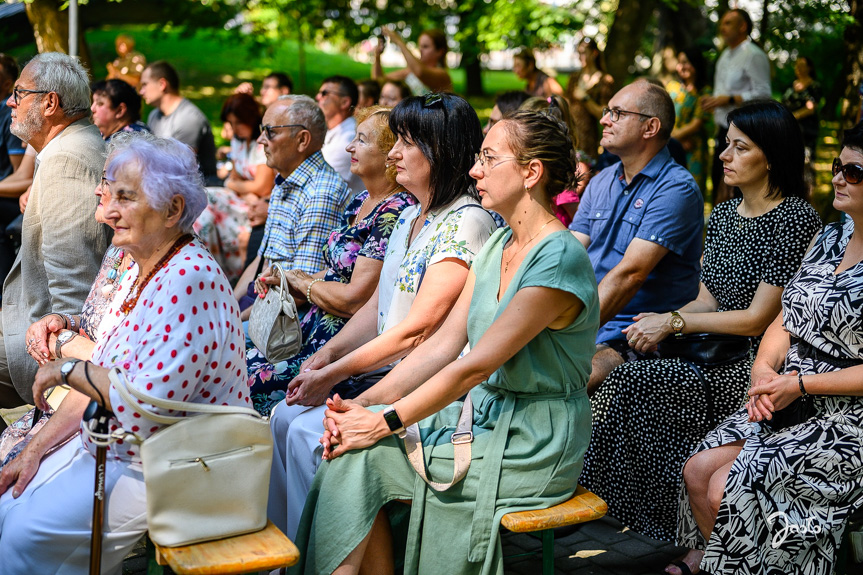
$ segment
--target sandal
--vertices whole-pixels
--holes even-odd
[[[670,565],[676,566],[681,571],[681,575],[695,575],[690,568],[684,561],[681,560],[671,561]],[[667,573],[664,570],[663,573]]]

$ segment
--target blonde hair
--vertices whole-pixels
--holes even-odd
[[[376,145],[383,155],[387,156],[394,145],[396,140],[396,136],[389,127],[389,119],[391,108],[376,105],[357,110],[354,115],[357,127],[364,122],[371,119],[373,123],[373,134],[376,139]],[[387,164],[385,170],[386,179],[391,183],[396,183],[396,168],[394,164]]]

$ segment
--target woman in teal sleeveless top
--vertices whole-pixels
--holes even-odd
[[[585,391],[599,318],[596,281],[584,248],[553,215],[550,199],[564,189],[574,189],[576,166],[572,141],[560,122],[541,113],[519,112],[491,128],[472,171],[484,207],[499,212],[511,226],[495,233],[476,259],[463,293],[442,327],[373,388],[353,401],[328,400],[323,464],[319,468],[303,513],[297,540],[302,555],[296,573],[392,572],[394,549],[401,554],[404,538],[395,537],[389,523],[408,509],[402,502],[410,501],[404,573],[408,574],[503,573],[498,527],[500,519],[507,512],[548,507],[567,500],[574,493],[590,435],[590,408]],[[450,482],[456,465],[470,463],[465,475],[450,487],[427,485],[406,455],[415,445],[399,438],[403,427],[416,422],[422,454],[416,463],[432,482]],[[462,454],[470,434],[455,434],[465,392],[472,399],[469,455]],[[457,360],[466,343],[471,349]]]

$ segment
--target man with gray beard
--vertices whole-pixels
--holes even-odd
[[[11,132],[38,151],[33,185],[24,215],[21,248],[3,287],[2,323],[0,327],[0,408],[10,408],[33,402],[31,387],[38,365],[27,353],[33,342],[25,342],[25,332],[31,324],[46,314],[56,314],[65,327],[77,332],[79,327],[75,318],[80,312],[110,240],[111,230],[93,219],[99,201],[94,192],[100,181],[105,159],[104,143],[98,129],[90,122],[90,94],[88,74],[77,59],[58,53],[43,53],[31,60],[21,73],[7,102],[12,115]],[[0,418],[0,431],[6,426]]]

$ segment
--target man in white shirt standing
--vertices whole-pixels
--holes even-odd
[[[731,198],[731,190],[724,182],[723,164],[718,155],[727,147],[725,141],[728,129],[727,114],[747,101],[771,97],[770,72],[770,64],[765,52],[749,39],[753,27],[751,18],[745,10],[733,9],[724,14],[719,25],[719,34],[726,47],[717,61],[712,95],[703,97],[702,102],[703,111],[713,111],[717,131],[712,172],[711,174],[714,192],[714,205]]]
[[[324,143],[321,151],[326,162],[339,173],[351,189],[352,194],[356,194],[364,190],[365,186],[359,177],[350,172],[351,156],[345,149],[356,135],[356,122],[353,116],[354,110],[358,100],[358,89],[356,83],[351,79],[344,76],[335,75],[324,79],[315,99],[324,114],[328,129]]]

